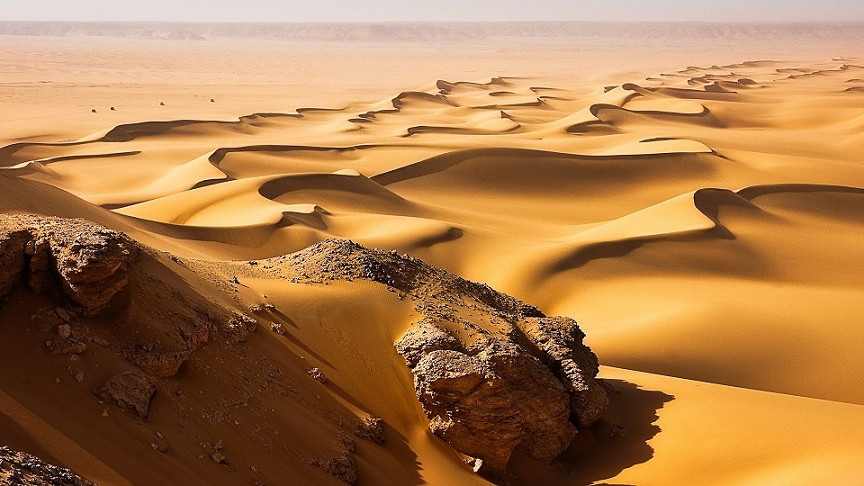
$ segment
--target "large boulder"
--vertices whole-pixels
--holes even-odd
[[[496,475],[503,473],[513,451],[519,449],[537,460],[550,462],[569,446],[577,431],[570,420],[569,398],[563,384],[537,359],[513,346],[497,345],[473,356],[456,350],[434,350],[426,354],[413,369],[415,389],[430,423],[430,430],[460,451],[483,461],[481,472]]]
[[[100,388],[94,392],[101,399],[112,402],[129,413],[141,419],[145,419],[149,412],[151,402],[157,390],[155,380],[149,376],[135,371],[126,371],[111,378]]]
[[[478,460],[475,467],[478,472],[492,478],[503,476],[513,451],[518,450],[540,462],[549,463],[566,450],[579,429],[588,427],[600,419],[609,402],[605,389],[596,379],[599,368],[597,357],[583,342],[584,335],[574,320],[563,317],[538,317],[521,313],[512,314],[474,302],[469,304],[470,311],[455,312],[460,304],[444,304],[432,302],[422,303],[416,307],[427,314],[416,322],[395,345],[413,373],[415,391],[429,422],[431,431],[459,451]]]

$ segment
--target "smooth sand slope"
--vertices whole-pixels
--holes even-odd
[[[416,316],[410,304],[374,282],[314,283],[314,276],[267,277],[236,261],[274,259],[327,238],[348,238],[370,247],[394,249],[532,303],[548,314],[577,318],[615,391],[609,418],[629,432],[580,436],[562,459],[548,467],[517,457],[511,465],[513,484],[703,484],[852,484],[864,458],[864,359],[860,317],[864,309],[864,59],[817,61],[754,61],[631,73],[615,69],[579,76],[433,78],[369,103],[367,86],[353,100],[349,81],[339,81],[347,92],[324,108],[288,110],[264,102],[270,92],[225,106],[204,100],[200,108],[150,107],[52,117],[42,126],[32,117],[0,134],[0,210],[88,218],[185,260],[183,268],[161,259],[176,283],[221,302],[226,289],[244,304],[273,303],[280,314],[262,317],[261,323],[280,322],[287,334],[256,333],[240,348],[209,346],[188,363],[176,385],[189,400],[177,416],[174,397],[160,399],[145,426],[113,409],[107,420],[89,392],[107,365],[90,356],[79,365],[41,352],[37,336],[3,325],[1,367],[10,370],[27,361],[27,368],[0,377],[0,430],[12,445],[64,465],[102,484],[231,483],[332,480],[303,459],[339,444],[332,421],[372,413],[386,420],[388,441],[383,449],[364,442],[357,447],[359,484],[485,484],[428,430],[404,362],[392,347]],[[47,302],[19,292],[2,310],[2,322],[24,321]],[[257,368],[288,376],[282,396],[234,384],[251,378]],[[223,440],[229,467],[198,459],[202,443]],[[150,450],[154,431],[166,434],[172,445],[167,455]],[[324,387],[304,375],[314,365],[330,378]],[[85,369],[84,385],[69,377],[65,367]],[[139,87],[158,100],[158,84],[143,81]]]

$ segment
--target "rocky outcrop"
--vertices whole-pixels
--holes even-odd
[[[127,371],[110,378],[103,386],[94,392],[101,399],[112,402],[138,418],[143,419],[148,415],[151,401],[157,390],[154,379],[141,373],[133,371]]]
[[[566,450],[579,429],[589,426],[599,419],[609,402],[604,389],[595,378],[598,371],[598,359],[583,342],[584,335],[574,320],[560,317],[546,317],[537,308],[494,290],[487,285],[468,281],[409,256],[390,251],[370,250],[352,242],[327,240],[288,257],[296,273],[308,280],[367,279],[382,283],[402,297],[410,296],[421,319],[394,345],[413,372],[415,391],[429,420],[430,429],[457,450],[474,458],[479,472],[491,477],[503,475],[512,454],[517,449],[536,460],[548,463]]]
[[[608,403],[608,397],[603,387],[594,379],[599,371],[598,357],[583,342],[585,335],[574,320],[566,317],[546,318],[527,318],[517,322],[517,327],[525,334],[527,338],[543,352],[546,364],[549,368],[564,385],[570,397],[570,406],[578,425],[586,427],[594,423],[600,418]]]
[[[564,387],[540,361],[514,346],[500,343],[475,355],[453,350],[435,350],[425,355],[413,369],[415,389],[430,423],[431,431],[463,453],[483,460],[483,472],[494,475],[503,473],[513,451],[518,448],[534,458],[544,462],[550,462],[569,446],[576,433],[576,427],[569,421],[570,409],[568,396]]]
[[[475,458],[478,472],[493,478],[503,475],[512,454],[517,449],[538,461],[549,463],[566,450],[580,428],[588,427],[599,419],[608,404],[608,398],[603,387],[595,380],[598,369],[597,357],[582,342],[584,335],[572,319],[562,318],[511,316],[512,322],[500,317],[483,314],[492,325],[486,328],[451,316],[437,322],[425,317],[396,343],[396,349],[404,357],[414,376],[414,387],[433,432],[461,452]]]
[[[584,335],[574,320],[560,317],[547,317],[538,309],[480,283],[471,282],[407,255],[367,248],[349,241],[327,240],[296,253],[260,261],[258,265],[233,267],[244,276],[288,279],[293,282],[314,283],[338,280],[366,279],[383,284],[400,299],[410,299],[419,318],[395,345],[411,370],[416,394],[428,419],[431,431],[459,451],[475,459],[471,462],[475,470],[491,478],[503,476],[512,455],[516,450],[541,462],[550,462],[567,449],[578,430],[590,426],[600,418],[608,403],[606,392],[597,379],[598,359],[583,342]]]
[[[0,225],[0,297],[8,295],[12,290],[22,279],[23,273],[27,264],[24,251],[25,246],[30,239],[30,233],[14,226],[9,227]]]
[[[346,452],[336,456],[323,459],[315,459],[311,461],[311,464],[319,468],[324,472],[334,478],[348,485],[355,485],[357,482],[357,471],[355,462],[353,456]]]
[[[18,283],[24,281],[35,293],[43,293],[58,287],[87,315],[98,314],[128,283],[128,265],[138,256],[139,246],[122,233],[111,230],[86,221],[28,215],[0,215],[0,261],[3,265],[0,271],[0,297],[7,295]]]
[[[75,474],[67,469],[48,464],[36,456],[14,450],[5,446],[0,446],[0,485],[55,486],[95,486],[91,482]]]

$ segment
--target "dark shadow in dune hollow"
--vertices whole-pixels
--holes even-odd
[[[599,484],[614,484],[602,482],[630,467],[646,462],[653,457],[653,450],[647,443],[662,430],[654,424],[658,419],[657,411],[676,397],[660,391],[642,389],[637,385],[623,380],[607,379],[606,383],[610,388],[610,407],[603,419],[589,430],[582,430],[566,452],[551,465],[546,466],[515,453],[510,464],[511,477],[507,484],[550,484],[572,486]]]

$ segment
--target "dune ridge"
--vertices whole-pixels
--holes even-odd
[[[514,484],[670,483],[753,484],[802,480],[843,484],[864,452],[861,335],[864,210],[864,180],[860,83],[864,70],[859,58],[801,61],[755,59],[729,64],[675,68],[645,76],[628,71],[603,79],[552,80],[502,74],[474,80],[431,78],[427,84],[393,90],[394,95],[293,110],[277,106],[239,116],[215,110],[130,118],[85,111],[105,125],[8,137],[0,149],[0,211],[87,219],[152,247],[114,313],[84,323],[91,330],[107,329],[112,316],[124,316],[130,354],[186,357],[175,378],[162,378],[146,427],[112,409],[105,418],[90,390],[126,367],[172,362],[139,358],[132,364],[94,342],[78,361],[44,350],[45,333],[59,333],[54,300],[19,289],[0,310],[4,317],[32,327],[3,326],[4,341],[28,343],[3,355],[7,367],[33,353],[39,366],[1,378],[0,425],[16,444],[98,482],[158,484],[171,476],[191,481],[290,480],[334,484],[354,474],[357,484],[489,484],[464,463],[478,459],[458,455],[433,436],[412,384],[412,371],[393,346],[424,316],[469,344],[506,335],[507,312],[496,299],[530,302],[538,313],[576,319],[598,357],[611,408],[597,425],[583,429],[555,462],[541,464],[519,451],[493,465]],[[457,33],[466,39],[534,35],[587,36],[602,26],[576,25],[429,26],[313,26],[292,33],[275,24],[257,33],[236,25],[183,26],[191,37],[420,39]],[[664,26],[618,25],[631,40],[656,35],[719,39],[731,34],[782,40],[799,35],[831,36],[858,32],[853,24],[833,35],[826,26]],[[171,312],[186,316],[190,309],[162,309],[152,291],[163,282],[177,296],[217,302],[232,325],[210,336],[211,344],[186,348],[192,324],[171,328]],[[138,28],[0,24],[0,32],[75,35],[124,35]],[[132,465],[87,429],[106,428],[116,443],[129,443],[143,459]],[[77,423],[66,423],[49,396],[57,390],[84,409]],[[384,444],[352,434],[355,422],[371,424],[383,419]],[[223,341],[246,325],[260,331],[223,345]],[[52,442],[11,424],[23,418]],[[426,268],[407,283],[398,270]]]

